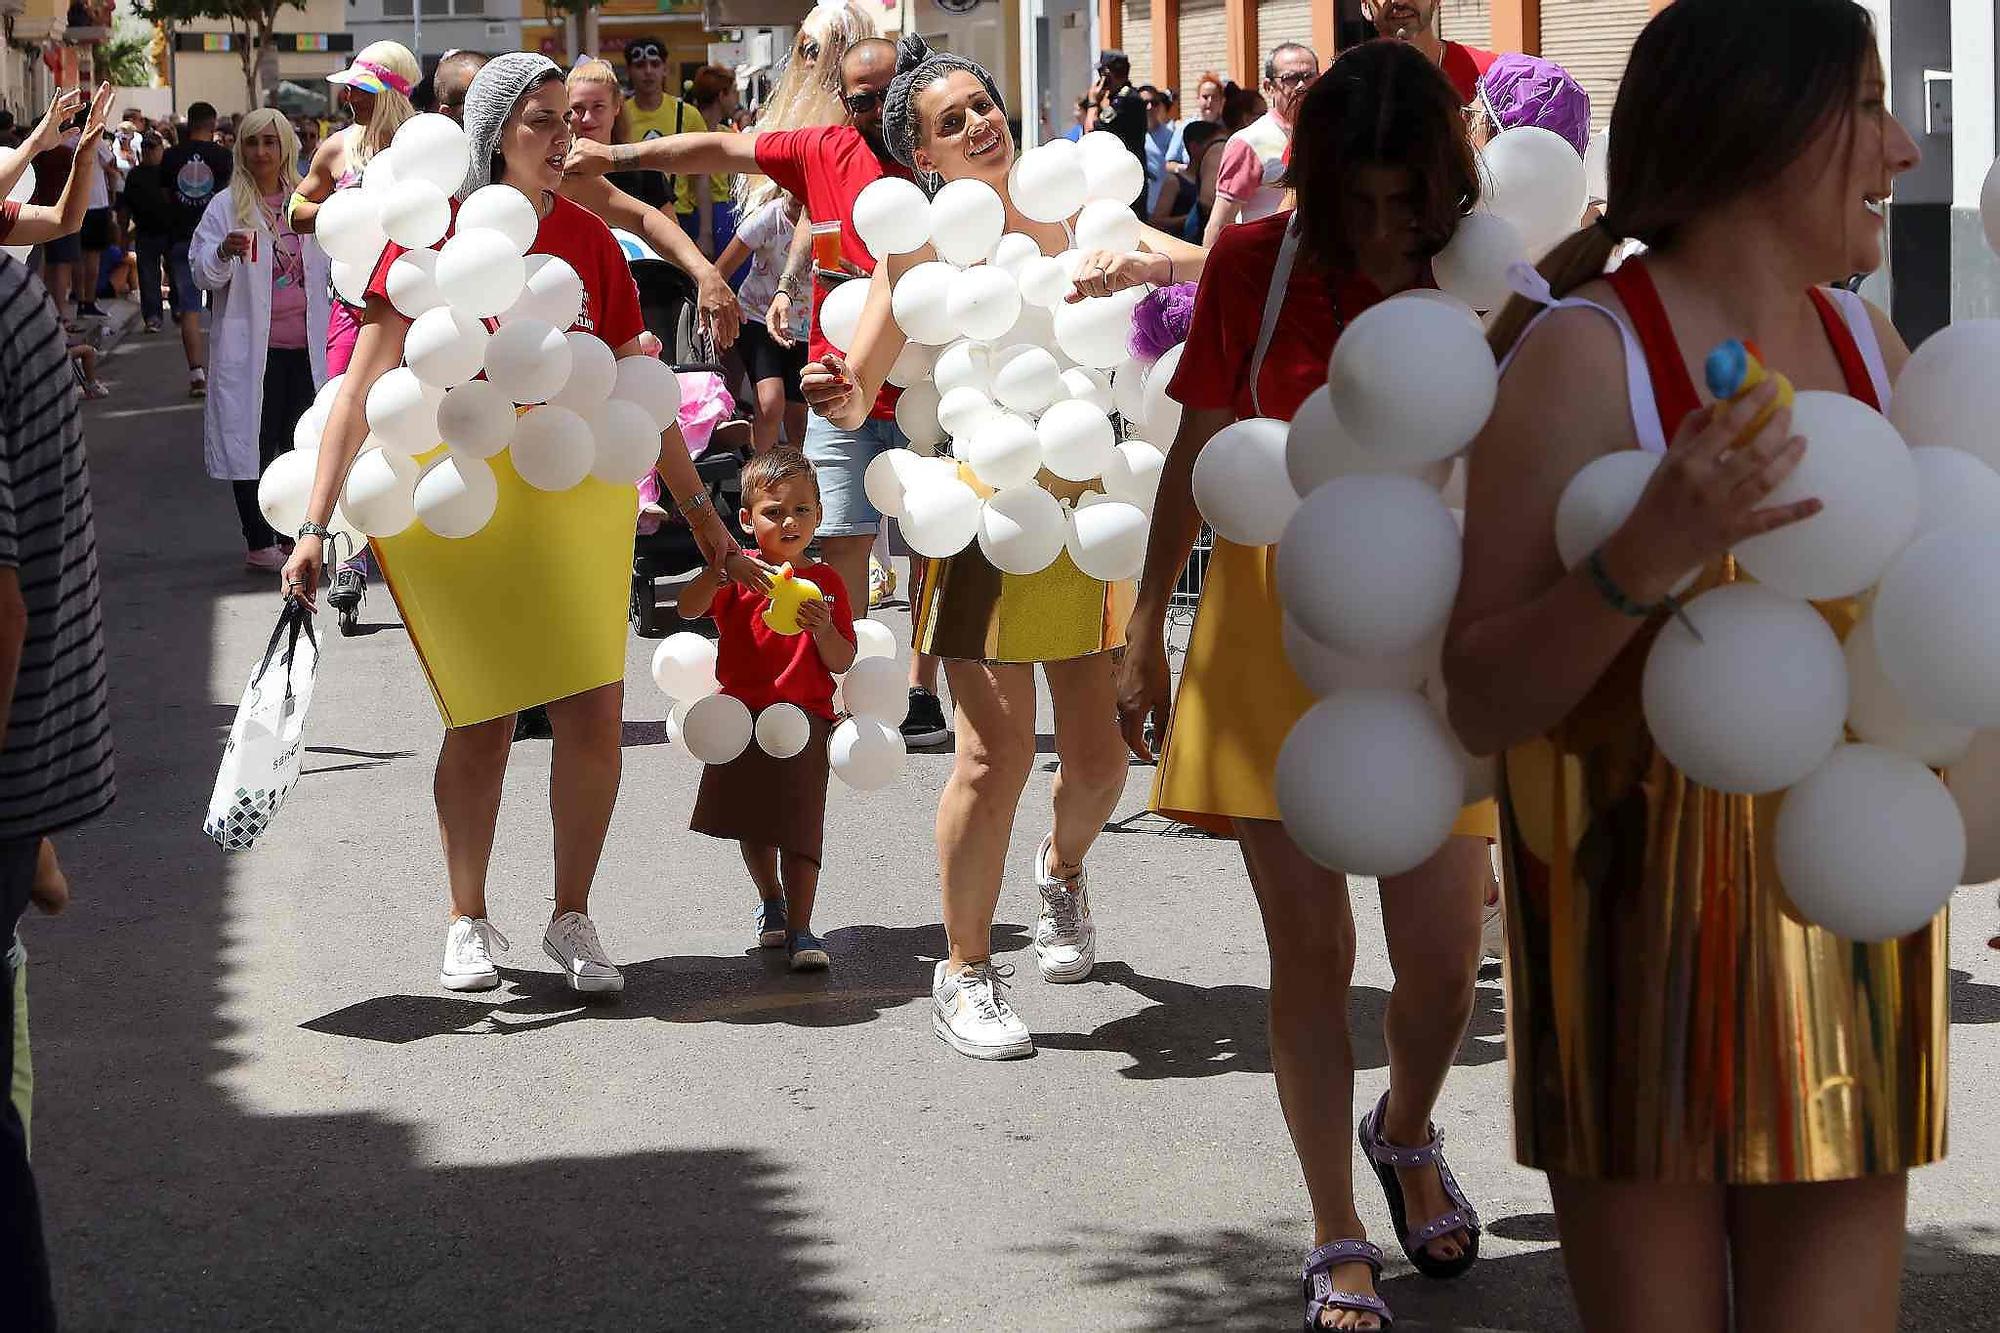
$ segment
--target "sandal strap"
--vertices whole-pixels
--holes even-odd
[[[1379,1318],[1385,1331],[1393,1326],[1393,1317],[1386,1304],[1377,1296],[1334,1290],[1325,1274],[1316,1275],[1314,1294],[1307,1299],[1306,1317],[1312,1327],[1318,1327],[1320,1314],[1328,1310],[1344,1310],[1350,1312],[1372,1314]]]
[[[1359,1262],[1368,1265],[1373,1275],[1379,1276],[1384,1262],[1383,1253],[1379,1247],[1369,1241],[1357,1239],[1338,1239],[1319,1246],[1309,1253],[1305,1261],[1302,1275],[1309,1282],[1326,1277],[1328,1269],[1337,1264]]]
[[[1407,1244],[1412,1249],[1421,1248],[1437,1238],[1461,1229],[1475,1235],[1479,1234],[1480,1226],[1476,1210],[1468,1206],[1461,1206],[1447,1212],[1413,1230],[1408,1237]]]

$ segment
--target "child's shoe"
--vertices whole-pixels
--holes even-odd
[[[757,944],[761,948],[775,948],[787,945],[788,932],[785,901],[781,898],[768,901],[760,901],[756,915]]]
[[[826,970],[830,964],[829,954],[823,941],[808,931],[790,933],[786,940],[791,970],[797,972]]]

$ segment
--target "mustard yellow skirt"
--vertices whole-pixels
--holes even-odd
[[[1283,643],[1282,612],[1276,591],[1276,546],[1250,548],[1217,539],[1207,569],[1203,591],[1150,802],[1151,810],[1219,836],[1232,836],[1232,820],[1278,820],[1274,783],[1278,753],[1289,731],[1316,700],[1289,665]],[[1496,806],[1490,800],[1464,809],[1453,833],[1490,838],[1497,836]]]

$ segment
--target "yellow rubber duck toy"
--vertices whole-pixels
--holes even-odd
[[[1718,401],[1732,402],[1753,391],[1767,379],[1775,379],[1778,386],[1778,398],[1743,433],[1737,444],[1753,437],[1778,410],[1790,408],[1795,400],[1794,388],[1787,378],[1765,366],[1755,345],[1745,340],[1731,339],[1717,346],[1705,359],[1705,377],[1711,393]]]
[[[806,601],[825,600],[822,590],[812,581],[795,575],[790,564],[786,563],[775,573],[769,592],[769,603],[763,613],[764,622],[775,633],[788,636],[802,633],[797,617],[798,608]]]

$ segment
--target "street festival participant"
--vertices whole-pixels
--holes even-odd
[[[1095,964],[1095,938],[1085,879],[1085,857],[1122,791],[1127,769],[1116,723],[1112,651],[1124,643],[1130,583],[1106,584],[1080,571],[1066,553],[1038,574],[1001,574],[975,545],[931,564],[916,613],[914,644],[943,658],[956,710],[956,761],[939,806],[937,829],[945,925],[951,954],[934,969],[934,1030],[955,1049],[973,1058],[998,1059],[1030,1055],[1033,1039],[1002,993],[1009,970],[990,961],[990,936],[1016,809],[1036,756],[1034,665],[1040,663],[1052,697],[1058,767],[1052,832],[1039,841],[1031,874],[1044,903],[1035,941],[1038,967],[1049,982],[1082,982]],[[1016,160],[1001,98],[985,69],[956,55],[932,53],[919,37],[905,37],[883,112],[884,135],[898,161],[934,193],[951,181],[982,181],[1004,205],[1006,230],[1032,237],[1044,255],[1061,254],[1073,244],[1068,224],[1032,222],[1014,205],[1008,174]],[[851,430],[862,422],[907,341],[892,314],[892,284],[937,254],[929,243],[877,266],[848,358],[827,350],[809,363],[803,380],[808,401],[837,428]],[[1146,282],[1164,284],[1198,275],[1203,254],[1183,241],[1140,227],[1141,247],[1129,253],[1094,251],[1083,255],[1074,279],[1078,296],[1102,296]],[[1044,485],[1072,499],[1089,488],[1044,474]]]
[[[1946,913],[1901,939],[1862,943],[1801,922],[1774,876],[1771,843],[1780,796],[1730,796],[1697,784],[1662,756],[1641,716],[1640,666],[1679,581],[1700,569],[1699,587],[1737,580],[1731,547],[1820,512],[1817,498],[1773,505],[1771,491],[1807,454],[1789,421],[1770,385],[1727,407],[1703,403],[1702,358],[1724,340],[1754,336],[1767,363],[1803,389],[1842,393],[1883,409],[1907,351],[1882,312],[1823,286],[1883,263],[1881,202],[1920,154],[1888,110],[1871,17],[1853,0],[1677,0],[1638,37],[1612,120],[1609,215],[1552,250],[1540,267],[1563,305],[1526,331],[1536,308],[1517,299],[1492,331],[1495,349],[1515,352],[1493,416],[1471,452],[1464,575],[1444,657],[1454,725],[1473,753],[1505,753],[1509,1042],[1517,1156],[1548,1174],[1566,1267],[1584,1327],[1596,1333],[1837,1328],[1886,1333],[1896,1327],[1909,1168],[1942,1159],[1946,1124]],[[1551,537],[1559,496],[1588,462],[1636,448],[1664,458],[1621,528],[1567,574]],[[1628,236],[1649,249],[1603,280],[1606,258]],[[1838,633],[1855,621],[1850,599],[1817,604]]]
[[[541,220],[531,253],[558,256],[582,278],[585,304],[574,328],[596,335],[620,358],[641,356],[639,299],[621,250],[603,223],[559,195],[561,157],[569,139],[561,71],[542,55],[511,53],[495,58],[472,82],[463,113],[472,159],[459,199],[494,181],[525,194]],[[616,625],[590,640],[603,654],[586,665],[599,685],[564,698],[519,700],[518,705],[547,702],[556,741],[551,790],[555,840],[555,904],[543,943],[574,990],[615,993],[624,983],[587,914],[589,893],[615,802],[620,777],[625,585],[630,576],[630,522],[601,572],[618,583]],[[485,883],[515,721],[512,710],[446,730],[437,768],[436,796],[450,884],[452,910],[440,980],[449,989],[487,989],[499,984],[491,949],[507,942],[488,920]],[[363,408],[375,383],[401,360],[409,324],[387,297],[387,272],[399,249],[391,245],[376,269],[353,362],[333,406],[297,547],[284,572],[284,593],[311,606],[326,555],[327,527],[347,476],[369,430]],[[490,607],[490,645],[468,645],[480,659],[501,659],[540,609],[486,565],[478,551],[418,530],[377,543],[392,585],[427,563],[434,570],[455,555],[438,547],[462,547],[456,569],[466,604]],[[761,588],[762,568],[741,554],[711,506],[676,424],[662,435],[658,468],[712,562]]]
[[[1410,43],[1441,69],[1453,85],[1462,105],[1469,106],[1475,101],[1478,82],[1498,57],[1493,52],[1442,38],[1438,28],[1440,0],[1362,0],[1362,14],[1375,28],[1379,37]]]
[[[1370,42],[1343,54],[1300,103],[1286,188],[1296,192],[1297,209],[1229,228],[1211,252],[1199,291],[1186,356],[1168,390],[1188,409],[1161,481],[1145,570],[1119,680],[1119,706],[1128,745],[1149,761],[1148,720],[1165,739],[1151,804],[1159,813],[1238,840],[1262,916],[1271,962],[1269,1033],[1278,1093],[1314,1206],[1315,1246],[1304,1267],[1307,1328],[1379,1329],[1390,1319],[1374,1288],[1383,1263],[1354,1206],[1350,1131],[1354,1068],[1346,1018],[1356,944],[1345,876],[1309,860],[1280,823],[1274,780],[1280,744],[1315,699],[1288,664],[1276,587],[1277,545],[1254,549],[1216,538],[1178,696],[1173,702],[1164,631],[1167,606],[1201,525],[1190,486],[1197,457],[1221,427],[1253,416],[1289,420],[1307,396],[1326,382],[1330,353],[1348,321],[1394,293],[1432,286],[1429,259],[1450,240],[1479,188],[1456,93],[1427,63],[1401,44]],[[1361,1126],[1361,1146],[1384,1179],[1410,1260],[1429,1277],[1457,1277],[1475,1261],[1480,1222],[1452,1177],[1429,1119],[1471,1013],[1493,813],[1490,803],[1463,811],[1455,835],[1421,867],[1380,883],[1382,925],[1395,978],[1384,1019],[1390,1088]]]
[[[868,185],[885,176],[908,178],[908,168],[897,161],[882,139],[883,97],[896,71],[896,46],[882,38],[867,38],[849,48],[841,70],[848,117],[845,124],[753,133],[693,133],[609,147],[579,138],[565,167],[571,177],[638,168],[675,173],[760,172],[805,202],[808,216],[819,224],[838,224],[839,266],[815,265],[813,310],[821,310],[834,283],[873,272],[877,264],[853,225],[853,202]],[[863,482],[867,467],[880,452],[908,444],[894,419],[898,390],[884,384],[868,412],[842,426],[815,411],[809,415],[804,452],[816,467],[825,511],[820,531],[824,557],[849,588],[867,588],[868,554],[884,517],[868,498]],[[951,736],[935,691],[937,660],[920,646],[913,656],[909,714],[901,730],[908,745],[919,748],[942,743]],[[808,355],[816,360],[830,351],[821,319],[813,319]]]

